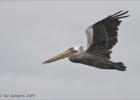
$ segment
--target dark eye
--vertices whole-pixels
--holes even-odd
[[[74,51],[74,48],[72,47],[68,49],[71,51]]]

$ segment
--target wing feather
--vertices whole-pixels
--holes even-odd
[[[116,13],[107,17],[104,19],[96,23],[92,26],[94,33],[92,46],[91,44],[90,46],[87,50],[87,52],[94,53],[99,53],[104,55],[109,58],[110,58],[110,53],[112,52],[111,50],[113,46],[117,43],[118,39],[117,40],[118,32],[118,26],[120,25],[121,21],[120,19],[123,18],[130,16],[128,15],[124,15],[129,12],[128,11],[124,12],[120,11]]]

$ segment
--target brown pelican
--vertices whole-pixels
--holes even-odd
[[[121,71],[125,71],[126,69],[126,68],[122,62],[114,62],[110,60],[110,55],[112,51],[111,50],[113,46],[117,43],[117,39],[118,35],[117,34],[119,24],[120,26],[121,20],[119,19],[127,17],[130,15],[124,15],[129,12],[128,11],[124,12],[122,11],[120,11],[112,15],[110,15],[102,20],[96,23],[95,24],[88,27],[85,32],[86,32],[88,40],[87,43],[87,48],[85,51],[82,46],[72,47],[68,49],[62,53],[58,55],[43,62],[43,64],[49,63],[68,57],[69,59],[69,60],[75,63],[80,63],[91,66],[98,68],[105,69],[115,69]]]

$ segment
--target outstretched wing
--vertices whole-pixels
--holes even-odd
[[[104,19],[96,23],[92,26],[93,31],[93,35],[92,35],[93,37],[92,42],[89,47],[88,46],[87,52],[93,53],[97,53],[102,54],[109,58],[110,58],[110,53],[112,52],[111,49],[117,42],[118,41],[117,38],[118,34],[117,36],[118,26],[119,26],[121,22],[120,19],[123,18],[130,16],[128,15],[124,15],[129,12],[128,11],[124,12],[120,11],[116,13],[107,17]]]

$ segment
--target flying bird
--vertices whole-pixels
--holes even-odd
[[[121,21],[120,19],[125,18],[130,16],[125,14],[129,13],[127,12],[129,11],[122,12],[124,11],[120,11],[116,13],[108,16],[100,21],[99,21],[92,25],[87,28],[85,32],[86,32],[87,36],[87,48],[88,49],[84,50],[83,46],[78,46],[72,47],[68,49],[62,53],[43,62],[43,64],[45,64],[53,62],[58,60],[63,59],[68,57],[71,62],[84,64],[87,65],[102,69],[115,69],[120,71],[124,71],[126,70],[126,66],[121,62],[116,62],[112,61],[110,55],[112,52],[111,50],[113,46],[117,43],[118,39],[118,26],[120,25]]]

